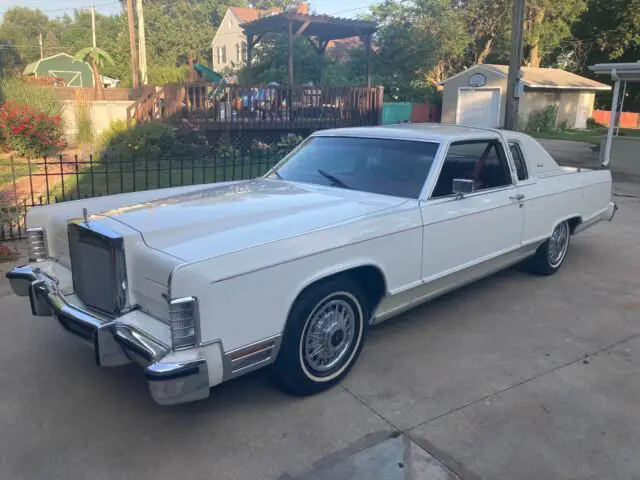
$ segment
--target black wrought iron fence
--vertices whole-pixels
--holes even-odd
[[[0,241],[15,240],[25,237],[25,216],[29,207],[115,194],[154,189],[255,178],[264,174],[287,153],[289,149],[275,148],[266,148],[245,152],[235,150],[219,151],[195,157],[182,157],[166,158],[98,156],[90,155],[84,159],[74,156],[49,157],[35,160],[12,158],[0,161]]]

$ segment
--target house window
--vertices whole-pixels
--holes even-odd
[[[239,63],[242,59],[241,44],[237,42],[236,47],[236,59]]]
[[[226,64],[227,62],[226,50],[226,46],[222,46],[222,59],[221,63]]]
[[[217,47],[216,48],[216,63],[219,64],[221,63],[221,47],[219,46]]]
[[[245,62],[246,62],[247,58],[247,44],[246,42],[242,42],[241,45],[241,60]]]

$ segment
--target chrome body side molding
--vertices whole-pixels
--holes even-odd
[[[445,276],[394,295],[385,297],[380,303],[372,317],[371,324],[374,325],[422,304],[439,296],[447,293],[504,269],[521,261],[533,255],[542,241],[526,246]]]

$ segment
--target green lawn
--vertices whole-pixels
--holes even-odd
[[[61,200],[66,200],[178,186],[255,178],[266,173],[275,162],[262,158],[245,158],[212,160],[204,158],[194,159],[155,160],[95,163],[91,166],[84,164],[77,173],[64,174],[64,184],[60,181],[51,191],[51,196]]]
[[[550,132],[527,132],[532,136],[537,138],[565,140],[591,143],[599,146],[601,137],[607,134],[607,127],[601,127],[590,130],[569,130],[563,131],[559,130]],[[630,129],[620,129],[619,135],[629,135],[640,136],[640,130]]]

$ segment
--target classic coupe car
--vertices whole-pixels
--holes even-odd
[[[534,274],[551,275],[563,265],[572,235],[602,220],[610,220],[615,212],[610,171],[560,167],[536,140],[522,133],[466,127],[410,124],[387,127],[355,128],[320,131],[311,136],[265,175],[253,180],[146,191],[32,208],[27,215],[30,262],[7,273],[15,293],[29,298],[32,314],[54,318],[71,333],[91,343],[98,366],[111,367],[133,362],[144,368],[152,397],[160,404],[184,403],[208,397],[212,386],[267,365],[274,380],[289,392],[303,396],[328,388],[345,377],[360,355],[369,327],[421,303],[518,262],[526,262]]]

